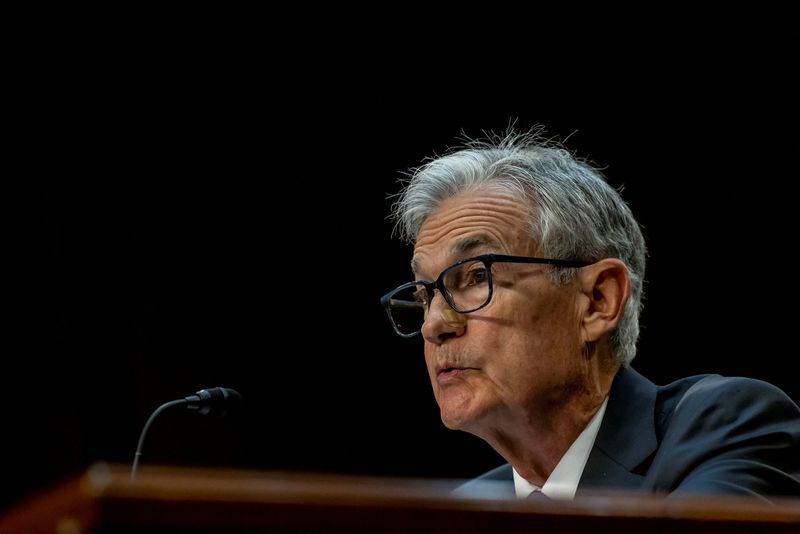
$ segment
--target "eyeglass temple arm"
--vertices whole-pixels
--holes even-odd
[[[415,308],[419,308],[423,307],[423,303],[400,300],[391,299],[386,303],[390,306],[398,308],[409,308],[407,309]]]

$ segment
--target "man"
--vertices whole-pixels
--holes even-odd
[[[485,480],[507,481],[500,493],[509,496],[541,495],[568,500],[586,491],[611,488],[675,494],[800,495],[800,410],[780,389],[758,380],[710,375],[689,377],[659,388],[629,367],[636,352],[643,289],[646,249],[642,233],[628,206],[597,170],[560,148],[542,142],[535,132],[471,143],[416,170],[399,197],[394,213],[403,238],[415,246],[411,266],[415,279],[381,298],[396,331],[405,338],[421,333],[428,371],[443,422],[448,428],[467,431],[487,441],[508,463],[461,487],[467,494]]]

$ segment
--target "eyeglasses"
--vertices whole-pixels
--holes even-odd
[[[547,264],[559,267],[574,268],[589,265],[593,262],[492,254],[486,254],[462,260],[446,268],[434,282],[418,280],[404,284],[381,297],[381,301],[396,332],[403,337],[412,337],[420,332],[435,292],[437,288],[449,306],[458,313],[467,314],[478,310],[489,304],[493,294],[492,267],[493,263],[520,263]]]

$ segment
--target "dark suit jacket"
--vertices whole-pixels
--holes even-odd
[[[784,392],[772,385],[755,379],[722,377],[718,375],[692,376],[665,386],[656,386],[631,368],[623,368],[614,379],[604,417],[580,481],[576,495],[599,489],[642,490],[655,493],[748,495],[766,498],[770,495],[800,496],[800,409]],[[461,486],[456,493],[485,496],[485,481],[494,481],[494,491],[499,488],[500,497],[514,497],[513,475],[510,464],[505,464]]]

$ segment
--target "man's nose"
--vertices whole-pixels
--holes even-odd
[[[426,341],[439,345],[449,338],[461,336],[465,332],[467,319],[465,315],[453,310],[441,294],[437,290],[431,303],[421,330],[422,334]]]

